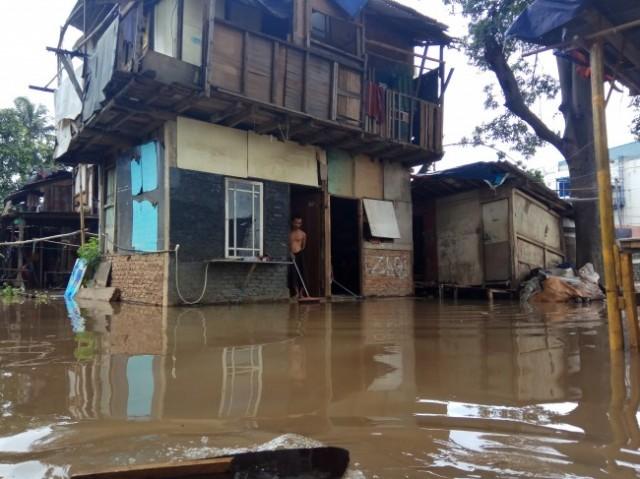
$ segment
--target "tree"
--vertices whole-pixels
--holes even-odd
[[[53,127],[49,122],[47,109],[43,106],[31,103],[27,98],[20,97],[15,99],[13,108],[0,109],[0,199],[17,189],[35,173],[42,170],[53,166],[53,151],[55,139],[53,133]]]
[[[520,42],[506,37],[505,33],[516,18],[531,3],[526,0],[444,0],[445,4],[460,8],[462,13],[469,21],[468,35],[463,42],[465,50],[474,65],[483,70],[493,72],[497,79],[503,100],[502,106],[492,86],[485,87],[486,97],[485,106],[499,113],[496,118],[475,128],[473,141],[478,143],[499,141],[506,143],[526,157],[531,157],[542,144],[548,143],[554,146],[568,163],[573,197],[585,199],[574,203],[577,244],[577,261],[579,266],[590,261],[601,271],[602,260],[597,203],[592,200],[596,195],[597,184],[593,135],[590,79],[585,75],[569,60],[561,56],[556,56],[557,76],[541,74],[537,71],[538,63],[537,56],[522,57],[527,46]],[[564,128],[562,132],[555,131],[541,118],[532,111],[531,107],[538,99],[549,100],[559,100],[559,110],[564,121]],[[640,135],[640,122],[635,125]]]

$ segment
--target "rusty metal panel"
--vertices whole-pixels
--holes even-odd
[[[516,190],[514,196],[514,226],[516,234],[530,239],[560,251],[562,250],[562,233],[561,220],[558,215],[547,209],[534,200],[525,195],[521,192]]]
[[[382,163],[365,155],[359,155],[354,158],[355,164],[355,173],[354,177],[355,183],[355,197],[362,198],[383,199],[383,170]]]
[[[508,281],[510,273],[509,214],[509,202],[507,198],[482,204],[483,239],[484,249],[484,280],[488,282],[495,281]]]
[[[482,219],[482,212],[477,190],[438,199],[436,206],[437,210],[438,260],[438,278],[440,282],[464,285],[478,285],[483,283],[481,223]]]
[[[533,269],[544,267],[544,250],[542,247],[529,242],[521,238],[518,238],[516,246],[517,262],[517,280],[520,281],[524,279]]]

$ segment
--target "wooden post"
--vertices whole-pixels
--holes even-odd
[[[78,170],[78,174],[80,178],[79,185],[80,185],[79,202],[80,228],[80,235],[81,245],[85,245],[85,221],[84,198],[85,186],[84,181],[86,178],[86,169],[84,164],[80,164]]]
[[[597,172],[600,224],[605,284],[607,300],[608,324],[610,349],[619,350],[623,348],[623,340],[621,318],[618,302],[618,296],[615,265],[614,250],[615,233],[614,226],[612,198],[605,110],[603,45],[601,41],[596,41],[591,48],[591,78],[593,111],[594,141]]]
[[[621,253],[621,270],[625,309],[625,313],[629,335],[629,341],[631,348],[638,350],[640,333],[638,326],[638,320],[636,298],[632,259],[632,254],[625,252]]]

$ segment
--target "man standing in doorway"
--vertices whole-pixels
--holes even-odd
[[[300,298],[302,296],[301,288],[303,288],[304,274],[303,259],[302,255],[306,247],[307,235],[302,229],[303,222],[301,216],[295,216],[292,218],[291,229],[289,236],[289,247],[292,261],[295,263],[290,266],[290,284],[295,293],[296,297]]]

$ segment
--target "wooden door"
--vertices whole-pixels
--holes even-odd
[[[322,191],[309,188],[297,188],[293,187],[291,195],[291,216],[300,216],[303,221],[303,229],[307,235],[307,244],[303,258],[304,275],[306,284],[310,294],[315,297],[324,296],[324,256],[325,252],[323,247],[324,231],[323,221],[324,213],[322,206]]]
[[[509,203],[508,199],[503,199],[482,204],[483,238],[484,264],[484,282],[495,282],[508,281],[510,276],[510,263],[509,220]]]

